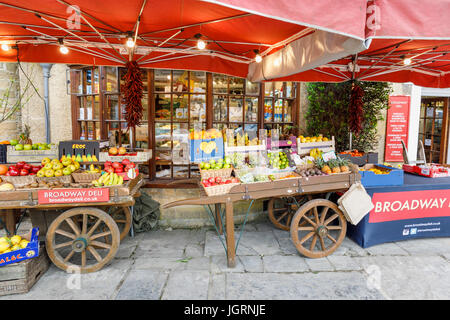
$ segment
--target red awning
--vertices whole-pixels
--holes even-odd
[[[272,78],[274,80],[340,82],[355,79],[364,81],[405,82],[411,82],[419,86],[439,88],[450,88],[450,21],[448,17],[450,13],[450,0],[435,0],[431,2],[419,0],[375,0],[368,1],[366,27],[366,38],[371,40],[369,48],[355,55],[350,55],[343,59],[338,59],[307,71],[284,77]]]
[[[317,32],[325,33],[329,42],[341,49],[340,43],[333,38],[337,36],[340,42],[350,40],[352,46],[345,45],[345,50],[334,50],[332,58],[327,56],[328,52],[323,52],[320,61],[315,63],[314,56],[307,62],[313,66],[360,51],[364,36],[366,0],[319,1],[296,0],[241,1],[242,7],[235,1],[164,0],[114,0],[104,1],[82,0],[9,0],[0,2],[0,43],[18,47],[18,50],[0,51],[0,61],[13,62],[18,60],[26,62],[120,66],[129,60],[129,54],[124,44],[129,36],[136,37],[137,48],[134,55],[141,67],[156,68],[202,70],[246,77],[250,63],[254,61],[257,49],[263,56],[269,56],[294,41],[309,37]],[[198,33],[207,44],[205,51],[196,49]],[[58,48],[63,44],[70,49],[67,54],[62,54]],[[294,73],[290,70],[286,74]]]

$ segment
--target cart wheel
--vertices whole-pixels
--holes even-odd
[[[340,245],[345,238],[347,223],[345,217],[342,212],[335,203],[324,199],[315,199],[308,202],[300,207],[292,220],[290,228],[291,238],[298,251],[305,256],[311,258],[319,258],[327,256],[334,252]]]
[[[120,242],[120,232],[115,222],[112,217],[103,211],[97,208],[89,208],[81,207],[68,210],[57,217],[50,225],[46,237],[46,247],[48,255],[54,264],[61,269],[66,271],[71,267],[75,272],[86,273],[94,272],[100,269],[106,264],[113,259],[118,249]],[[76,221],[81,220],[81,227]]]
[[[271,198],[268,203],[268,213],[269,219],[273,224],[276,227],[282,230],[289,231],[291,222],[294,215],[300,206],[306,202],[307,200],[311,200],[311,196],[309,195],[306,197],[297,198],[291,197],[275,198]],[[275,204],[277,204],[280,203],[282,204],[277,208],[275,208]]]
[[[131,211],[130,211],[129,207],[110,207],[106,210],[109,215],[113,218],[119,229],[120,235],[120,240],[122,241],[128,234],[130,230],[132,221]]]

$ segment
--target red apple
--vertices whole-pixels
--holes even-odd
[[[36,175],[36,173],[32,172],[27,175],[33,176],[31,175]]]
[[[112,164],[112,162],[110,161],[106,161],[104,165],[105,166],[111,166]]]
[[[121,166],[123,165],[118,162],[114,162],[113,164],[112,162],[112,167],[115,169],[120,168],[124,168]]]
[[[40,166],[33,166],[31,170],[33,174],[34,172],[35,174],[39,171],[41,170]]]
[[[208,179],[203,179],[202,182],[203,186],[204,185],[208,183],[209,183]]]
[[[225,184],[230,184],[231,183],[231,179],[230,181],[229,179],[225,181]]]
[[[9,175],[12,176],[18,176],[20,172],[16,169],[15,168],[11,170],[10,168]]]
[[[219,184],[222,182],[222,178],[218,176],[218,177],[215,178],[215,182]]]
[[[18,171],[17,170],[19,169],[15,166],[13,165],[8,167],[10,168],[8,169],[9,171],[14,170]]]
[[[123,159],[122,162],[122,164],[126,166],[127,165],[131,163],[132,162],[128,159]]]
[[[20,172],[20,176],[27,176],[29,173],[29,171],[25,169],[21,169]]]
[[[119,168],[121,167],[115,169],[115,173],[123,173],[124,172],[123,168]]]
[[[10,171],[9,171],[4,175],[6,176],[10,176]]]
[[[233,183],[239,183],[239,179],[237,178],[232,178],[231,181]]]
[[[23,169],[30,171],[31,171],[33,166],[29,164],[25,163],[23,167]]]
[[[20,169],[24,169],[23,168],[26,163],[22,161],[20,162],[19,162],[16,164],[16,168],[20,170]]]
[[[126,165],[130,168],[135,168],[136,167],[135,163],[131,162],[130,163]]]
[[[215,178],[214,177],[210,177],[208,180],[208,181],[210,184],[215,183]]]
[[[109,173],[114,173],[114,168],[110,167],[106,168],[105,167],[105,171]]]

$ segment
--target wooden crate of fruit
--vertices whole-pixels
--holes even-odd
[[[45,248],[42,246],[39,251],[40,253],[38,257],[7,265],[0,268],[0,296],[23,293],[27,293],[32,287],[48,269],[50,264],[50,261],[47,255]]]
[[[303,138],[298,138],[297,141],[297,153],[302,156],[305,155],[309,155],[311,150],[314,149],[318,149],[322,151],[323,153],[331,151],[335,151],[335,140],[334,135],[331,140],[323,141],[302,142],[302,141],[306,141],[301,139]]]
[[[113,147],[108,150],[108,152],[100,152],[99,157],[99,161],[102,162],[110,161],[113,162],[121,162],[125,159],[127,159],[134,163],[138,162],[145,162],[149,161],[152,157],[152,149],[146,149],[131,151],[127,151],[126,149],[118,148]]]
[[[52,159],[58,159],[59,155],[58,146],[52,144],[50,149],[42,150],[16,150],[14,146],[8,146],[7,153],[7,158],[9,163],[14,163],[23,161],[27,162],[36,163],[40,163],[42,159],[46,157]]]

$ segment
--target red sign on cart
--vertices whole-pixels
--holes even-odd
[[[385,145],[385,162],[403,162],[403,148],[401,142],[403,140],[407,148],[408,144],[409,114],[410,106],[410,96],[389,96],[389,108],[387,114],[386,142]]]
[[[372,197],[372,201],[374,205],[374,209],[369,213],[369,223],[374,223],[409,219],[413,219],[450,216],[450,190],[428,190],[424,191],[410,191],[402,192],[380,193],[375,193]]]
[[[109,201],[109,188],[93,188],[91,189],[66,189],[44,190],[38,190],[38,204],[65,204],[72,203],[101,202],[105,202]]]

